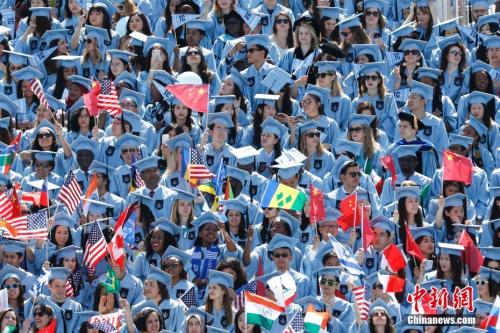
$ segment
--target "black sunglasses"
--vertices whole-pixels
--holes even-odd
[[[289,22],[289,20],[287,19],[277,19],[276,22],[276,24],[288,24]]]
[[[378,17],[379,16],[379,12],[377,11],[365,11],[365,15],[368,16]]]
[[[361,177],[362,175],[362,173],[360,172],[350,172],[347,174],[353,178],[357,177]]]
[[[378,76],[376,75],[365,75],[364,77],[366,81],[376,81],[378,80]]]
[[[273,253],[273,257],[276,258],[286,258],[290,255],[287,253]]]
[[[334,286],[338,284],[337,281],[336,281],[332,279],[321,278],[320,280],[320,284],[323,285],[327,285],[331,287]]]
[[[331,76],[335,74],[331,73],[320,73],[322,74],[318,74],[317,73],[316,78],[326,78],[327,76]]]
[[[419,55],[420,51],[415,49],[411,50],[405,50],[404,53],[405,56],[410,54],[415,55]]]
[[[199,51],[190,51],[186,53],[186,56],[190,56],[201,55]]]
[[[353,128],[349,128],[349,132],[360,132],[364,129],[361,127],[357,127]]]
[[[38,139],[48,138],[52,137],[52,134],[50,133],[39,133],[37,136]]]
[[[253,53],[257,51],[262,51],[261,49],[257,48],[251,48],[247,49],[248,54],[249,53]]]
[[[316,131],[308,133],[307,132],[306,137],[310,138],[319,137],[320,137],[320,133],[319,131]]]

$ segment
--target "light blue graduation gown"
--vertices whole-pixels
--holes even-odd
[[[386,93],[384,99],[380,99],[378,95],[371,97],[366,93],[362,95],[355,98],[352,103],[353,105],[353,110],[357,110],[357,106],[362,102],[370,102],[375,109],[377,118],[377,122],[382,128],[389,138],[391,142],[394,140],[397,129],[396,122],[397,124],[397,112],[398,112],[395,100],[393,95]]]

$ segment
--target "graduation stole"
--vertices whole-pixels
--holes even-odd
[[[207,253],[205,258],[201,246],[197,246],[194,251],[192,255],[192,261],[191,259],[192,266],[192,270],[195,274],[196,277],[203,278],[207,278],[209,269],[215,269],[217,264],[218,259],[220,252],[218,245],[214,244],[207,248]]]
[[[363,169],[363,172],[369,176],[372,170],[372,159],[370,158],[366,158],[365,161]]]

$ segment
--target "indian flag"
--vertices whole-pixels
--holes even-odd
[[[317,333],[326,332],[326,328],[328,319],[328,312],[318,312],[314,310],[313,305],[309,304],[306,314],[304,318],[304,324],[305,328],[308,333]]]
[[[7,150],[0,154],[0,170],[2,174],[6,175],[9,171],[14,160],[15,154],[16,153],[8,148]]]
[[[247,323],[257,325],[262,327],[268,330],[270,330],[273,325],[274,321],[279,317],[281,313],[285,311],[285,308],[280,306],[276,303],[268,299],[251,293],[247,291],[245,293],[245,305],[246,317]]]

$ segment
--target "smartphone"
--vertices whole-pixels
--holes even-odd
[[[425,260],[424,267],[425,271],[427,272],[432,270],[433,264],[432,260],[427,260],[426,262]]]
[[[161,50],[157,49],[153,49],[155,50],[152,50],[152,60],[159,61],[163,60],[162,59],[162,57]]]
[[[298,116],[297,117],[296,115],[295,120],[299,122],[303,122],[305,121],[305,117],[301,115]]]
[[[170,136],[168,135],[170,134],[163,134],[162,137],[162,145],[166,147]]]

